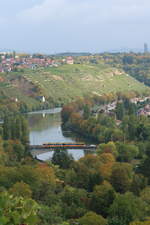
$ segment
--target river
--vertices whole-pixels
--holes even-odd
[[[61,126],[61,115],[60,117],[61,108],[54,108],[54,109],[38,111],[29,113],[28,116],[29,125],[30,129],[30,134],[29,136],[31,145],[40,145],[44,143],[51,142],[60,142],[60,143],[64,142],[68,142],[73,143],[81,141],[82,140],[77,140],[77,138],[70,132],[63,132]],[[43,153],[43,151],[37,150],[33,150],[32,153],[34,157],[35,155],[39,159],[44,161],[49,159],[53,156],[53,151],[51,151]],[[83,150],[79,150],[75,149],[77,150],[68,150],[69,154],[72,154],[73,158],[77,160],[85,155],[85,151]]]

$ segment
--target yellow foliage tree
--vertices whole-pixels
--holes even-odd
[[[32,192],[29,185],[23,182],[18,182],[12,186],[9,190],[9,194],[10,193],[14,196],[19,196],[17,197],[21,196],[24,197],[31,198],[32,194]]]
[[[136,221],[129,224],[132,225],[150,225],[150,220],[148,221],[141,222],[137,221],[136,223]]]

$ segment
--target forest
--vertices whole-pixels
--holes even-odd
[[[96,144],[97,148],[95,154],[87,154],[76,162],[66,150],[59,150],[54,153],[51,161],[43,162],[37,160],[32,157],[29,148],[29,129],[26,119],[23,114],[13,112],[9,112],[4,116],[0,131],[0,221],[2,225],[19,225],[23,224],[30,225],[150,225],[150,129],[150,117],[137,116],[137,105],[131,103],[127,96],[118,95],[118,102],[115,110],[109,115],[103,112],[95,114],[94,110],[95,104],[100,105],[114,100],[115,96],[109,94],[108,96],[89,98],[79,98],[75,101],[64,106],[61,112],[64,129],[70,129],[74,132]],[[133,94],[134,93],[130,93],[130,98]],[[119,125],[116,121],[120,121]]]

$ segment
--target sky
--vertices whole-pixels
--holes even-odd
[[[150,0],[0,0],[0,50],[5,49],[9,49],[22,52],[37,53],[37,52],[51,54],[62,52],[97,52],[111,51],[125,49],[143,49],[144,42],[150,44],[150,31],[149,27],[150,21]]]

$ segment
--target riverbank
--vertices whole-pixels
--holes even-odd
[[[52,142],[57,143],[64,143],[64,142],[68,143],[72,143],[81,142],[81,139],[77,138],[72,132],[63,132],[62,126],[61,115],[60,117],[61,108],[56,108],[52,109],[33,112],[28,113],[28,119],[30,131],[29,136],[31,146],[32,145],[41,145],[44,143]],[[44,152],[40,150],[35,150],[34,152],[32,151],[34,157],[36,156],[38,159],[43,160],[49,160],[52,156],[53,152],[52,151]],[[82,157],[87,153],[83,150],[68,150],[69,153],[73,155],[74,159],[78,160],[78,159]],[[82,141],[83,143],[83,138]]]

